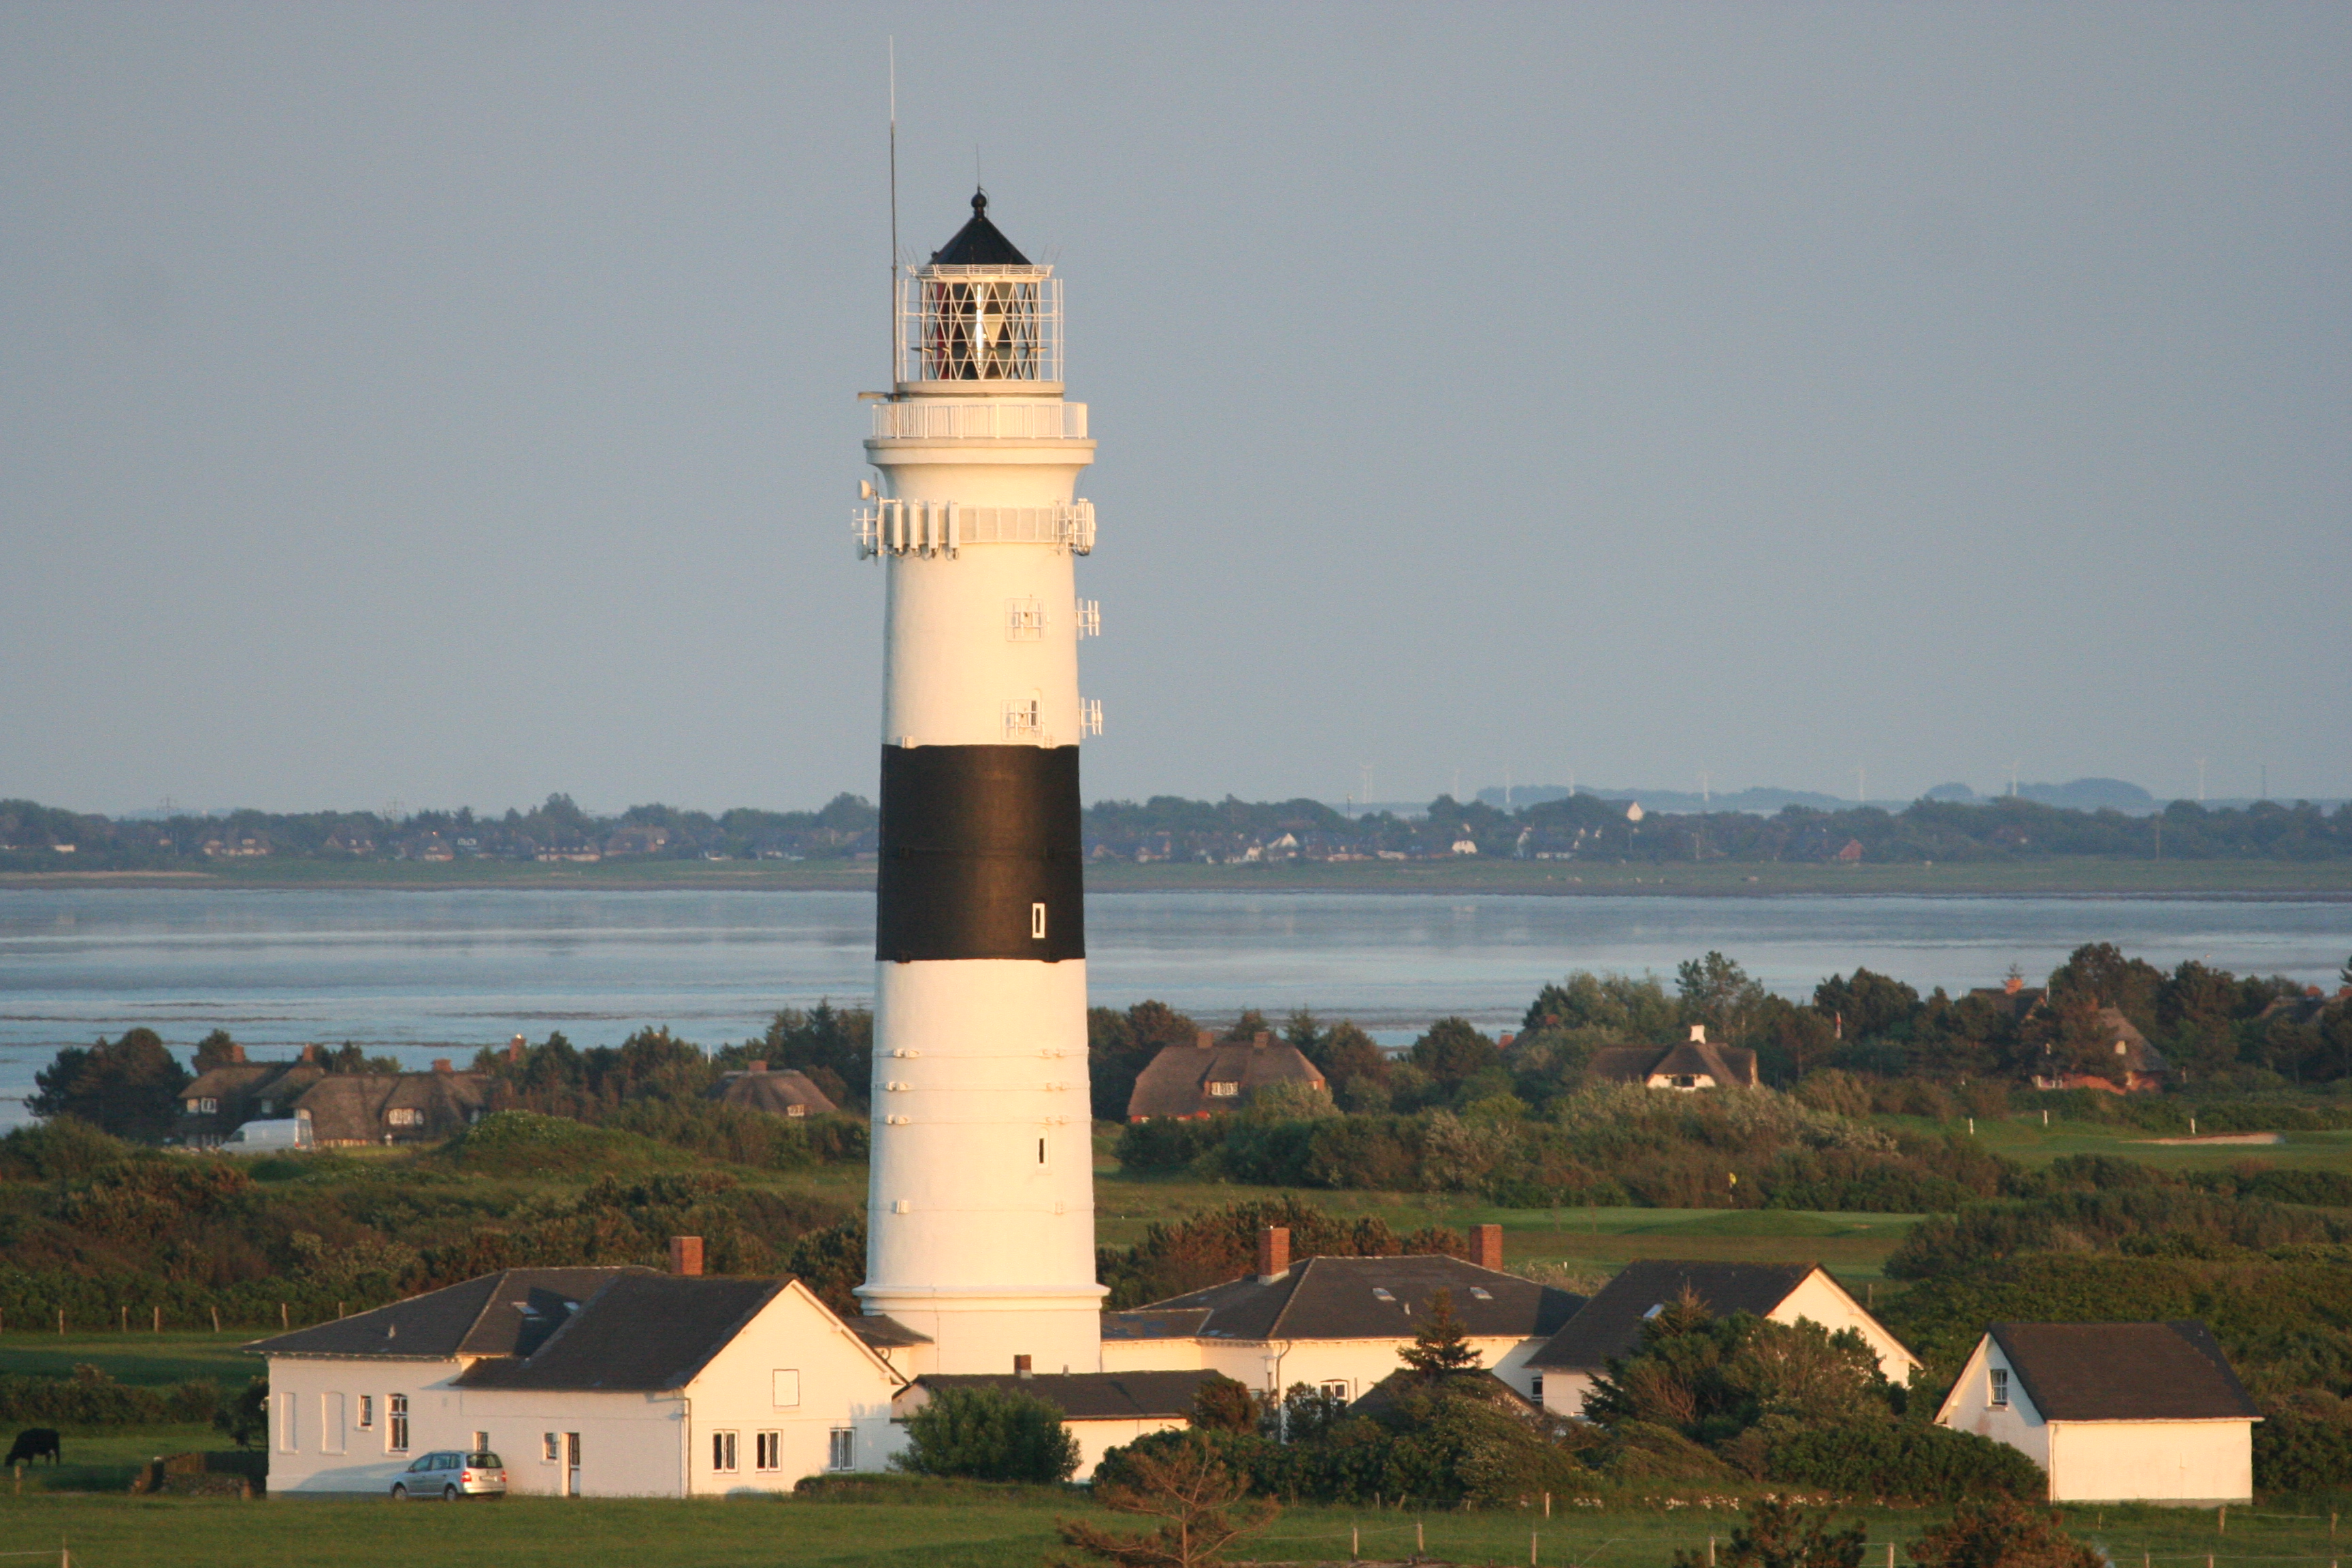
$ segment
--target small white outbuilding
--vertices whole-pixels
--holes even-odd
[[[2003,1442],[2029,1455],[2047,1473],[2049,1500],[2067,1502],[2144,1501],[2207,1506],[2252,1499],[2252,1427],[2260,1415],[2206,1326],[2195,1321],[1994,1324],[1983,1336],[1935,1417],[1939,1425]]]

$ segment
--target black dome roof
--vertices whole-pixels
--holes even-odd
[[[987,200],[984,192],[976,192],[971,200],[972,216],[946,245],[931,255],[933,264],[979,266],[1030,266],[1029,260],[986,216]]]

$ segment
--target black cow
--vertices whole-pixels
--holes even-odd
[[[55,1464],[61,1464],[61,1449],[58,1431],[49,1428],[28,1428],[18,1434],[5,1460],[0,1460],[0,1466],[12,1466],[21,1461],[37,1460],[45,1455]]]

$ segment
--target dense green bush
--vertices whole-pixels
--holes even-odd
[[[165,1392],[119,1383],[95,1366],[84,1366],[71,1379],[0,1373],[0,1424],[91,1426],[153,1425],[170,1422],[198,1424],[209,1421],[220,1402],[219,1387],[209,1380],[185,1384]]]
[[[568,1118],[513,1109],[488,1114],[445,1147],[441,1154],[454,1164],[490,1174],[547,1174],[672,1162],[676,1157],[660,1145],[629,1133],[610,1131]]]
[[[1878,1420],[1816,1426],[1790,1431],[1769,1443],[1766,1451],[1770,1479],[1828,1489],[1845,1495],[1926,1502],[1998,1495],[2030,1500],[2046,1490],[2046,1478],[2036,1464],[2020,1450],[1990,1439],[1925,1423]]]
[[[1066,1430],[1059,1408],[1034,1395],[983,1385],[939,1389],[905,1423],[910,1447],[893,1463],[919,1473],[990,1480],[1048,1483],[1066,1480],[1080,1461],[1077,1440]]]

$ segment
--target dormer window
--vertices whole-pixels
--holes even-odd
[[[415,1127],[423,1125],[424,1117],[420,1109],[404,1107],[392,1109],[385,1113],[388,1124],[394,1127]]]
[[[1374,1286],[1371,1292],[1376,1300],[1388,1302],[1393,1302],[1395,1299],[1390,1290],[1384,1288]]]
[[[1238,1081],[1212,1080],[1206,1085],[1209,1095],[1217,1098],[1229,1098],[1237,1096],[1241,1086]]]

